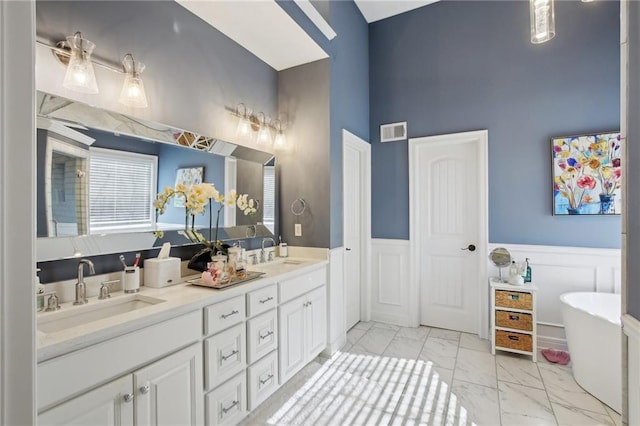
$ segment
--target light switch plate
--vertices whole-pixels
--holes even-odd
[[[302,229],[301,224],[295,224],[294,231],[296,237],[298,237],[302,236]]]

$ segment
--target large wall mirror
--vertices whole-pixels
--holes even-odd
[[[174,187],[179,176],[192,171],[201,175],[203,182],[213,183],[219,191],[226,194],[233,189],[256,200],[257,213],[247,216],[233,207],[224,207],[221,213],[219,235],[220,239],[240,239],[275,235],[276,229],[276,205],[275,158],[273,154],[227,142],[192,132],[104,110],[57,96],[38,92],[37,103],[37,260],[42,261],[147,249],[169,242],[173,245],[192,244],[185,234],[185,210],[180,201],[170,200],[164,214],[158,215],[152,204],[157,194],[167,186]],[[207,239],[213,239],[210,223],[209,206],[203,215],[195,216],[195,226]],[[214,227],[218,205],[213,204]]]

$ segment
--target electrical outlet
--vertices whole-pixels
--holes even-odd
[[[294,231],[296,237],[298,237],[302,236],[302,228],[301,224],[295,224]]]

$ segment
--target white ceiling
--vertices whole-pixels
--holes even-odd
[[[435,2],[439,0],[354,0],[357,6],[368,23],[374,22],[380,20],[409,11]]]
[[[207,1],[202,0],[175,0],[181,5],[245,48],[277,71],[329,57],[327,53],[273,0],[254,1],[248,0]]]

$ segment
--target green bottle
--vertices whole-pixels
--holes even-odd
[[[526,283],[530,283],[532,278],[532,274],[530,265],[529,264],[529,258],[526,258],[526,273],[524,278],[524,282]]]

